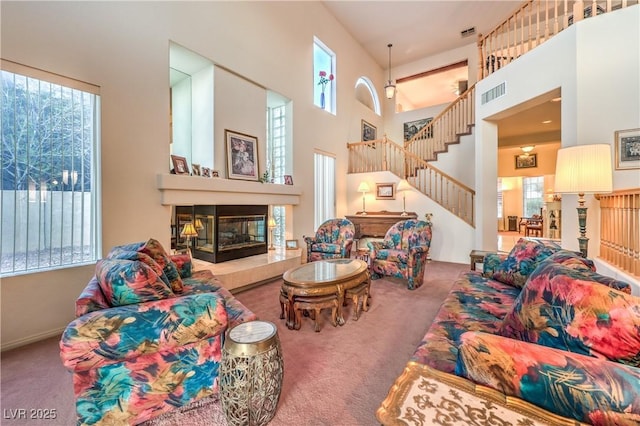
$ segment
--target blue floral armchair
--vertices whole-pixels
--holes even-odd
[[[367,243],[370,250],[371,266],[373,278],[378,278],[383,275],[402,278],[408,281],[407,285],[410,290],[416,289],[422,285],[432,235],[431,222],[411,219],[398,222],[388,230],[382,242],[376,241],[371,241]]]
[[[343,258],[349,258],[355,233],[355,228],[352,222],[347,219],[336,218],[325,221],[317,230],[314,237],[303,237],[307,245],[307,262],[309,262],[326,259]]]

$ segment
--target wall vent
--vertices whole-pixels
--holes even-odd
[[[491,89],[481,94],[481,105],[483,105],[506,94],[506,82],[503,82]]]
[[[475,33],[475,27],[472,27],[461,31],[460,33],[462,38],[468,37],[474,35]]]

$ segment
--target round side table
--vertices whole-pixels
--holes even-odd
[[[274,417],[281,390],[283,371],[283,363],[281,349],[276,327],[272,322],[257,320],[236,325],[228,331],[222,351],[222,359],[219,372],[219,384],[222,407],[229,425],[239,425],[260,426],[265,425]]]

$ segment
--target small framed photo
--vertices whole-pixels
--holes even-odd
[[[293,185],[293,180],[291,175],[284,175],[284,181],[285,185]]]
[[[526,155],[515,155],[515,168],[518,169],[529,168],[533,168],[537,167],[537,154],[530,154]]]
[[[227,154],[228,178],[233,179],[259,181],[258,164],[258,156],[257,149],[258,141],[257,137],[225,129],[226,150]]]
[[[293,250],[298,249],[298,240],[286,240],[285,245],[286,249],[289,250]]]
[[[212,170],[211,173],[211,177],[215,178],[219,178],[220,176],[219,171],[217,170]]]
[[[627,130],[615,131],[615,167],[617,170],[636,169],[640,169],[640,129],[631,129]]]
[[[202,176],[205,177],[210,178],[211,176],[211,169],[207,167],[202,167]]]
[[[395,199],[395,183],[376,183],[376,200],[391,200]]]
[[[190,172],[188,167],[187,162],[185,157],[175,155],[171,155],[171,159],[173,164],[174,172],[176,174],[187,174],[187,176]]]
[[[362,121],[361,119],[362,124],[361,125],[361,133],[362,141],[369,141],[377,139],[377,128],[363,119]]]
[[[198,164],[192,163],[192,174],[195,176],[199,176],[201,175],[201,171],[200,164]]]

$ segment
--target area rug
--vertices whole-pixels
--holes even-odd
[[[192,426],[226,426],[227,422],[223,412],[219,398],[219,394],[217,393],[193,402],[181,408],[165,413],[158,417],[150,420],[141,424],[141,426],[183,426],[187,425]]]

